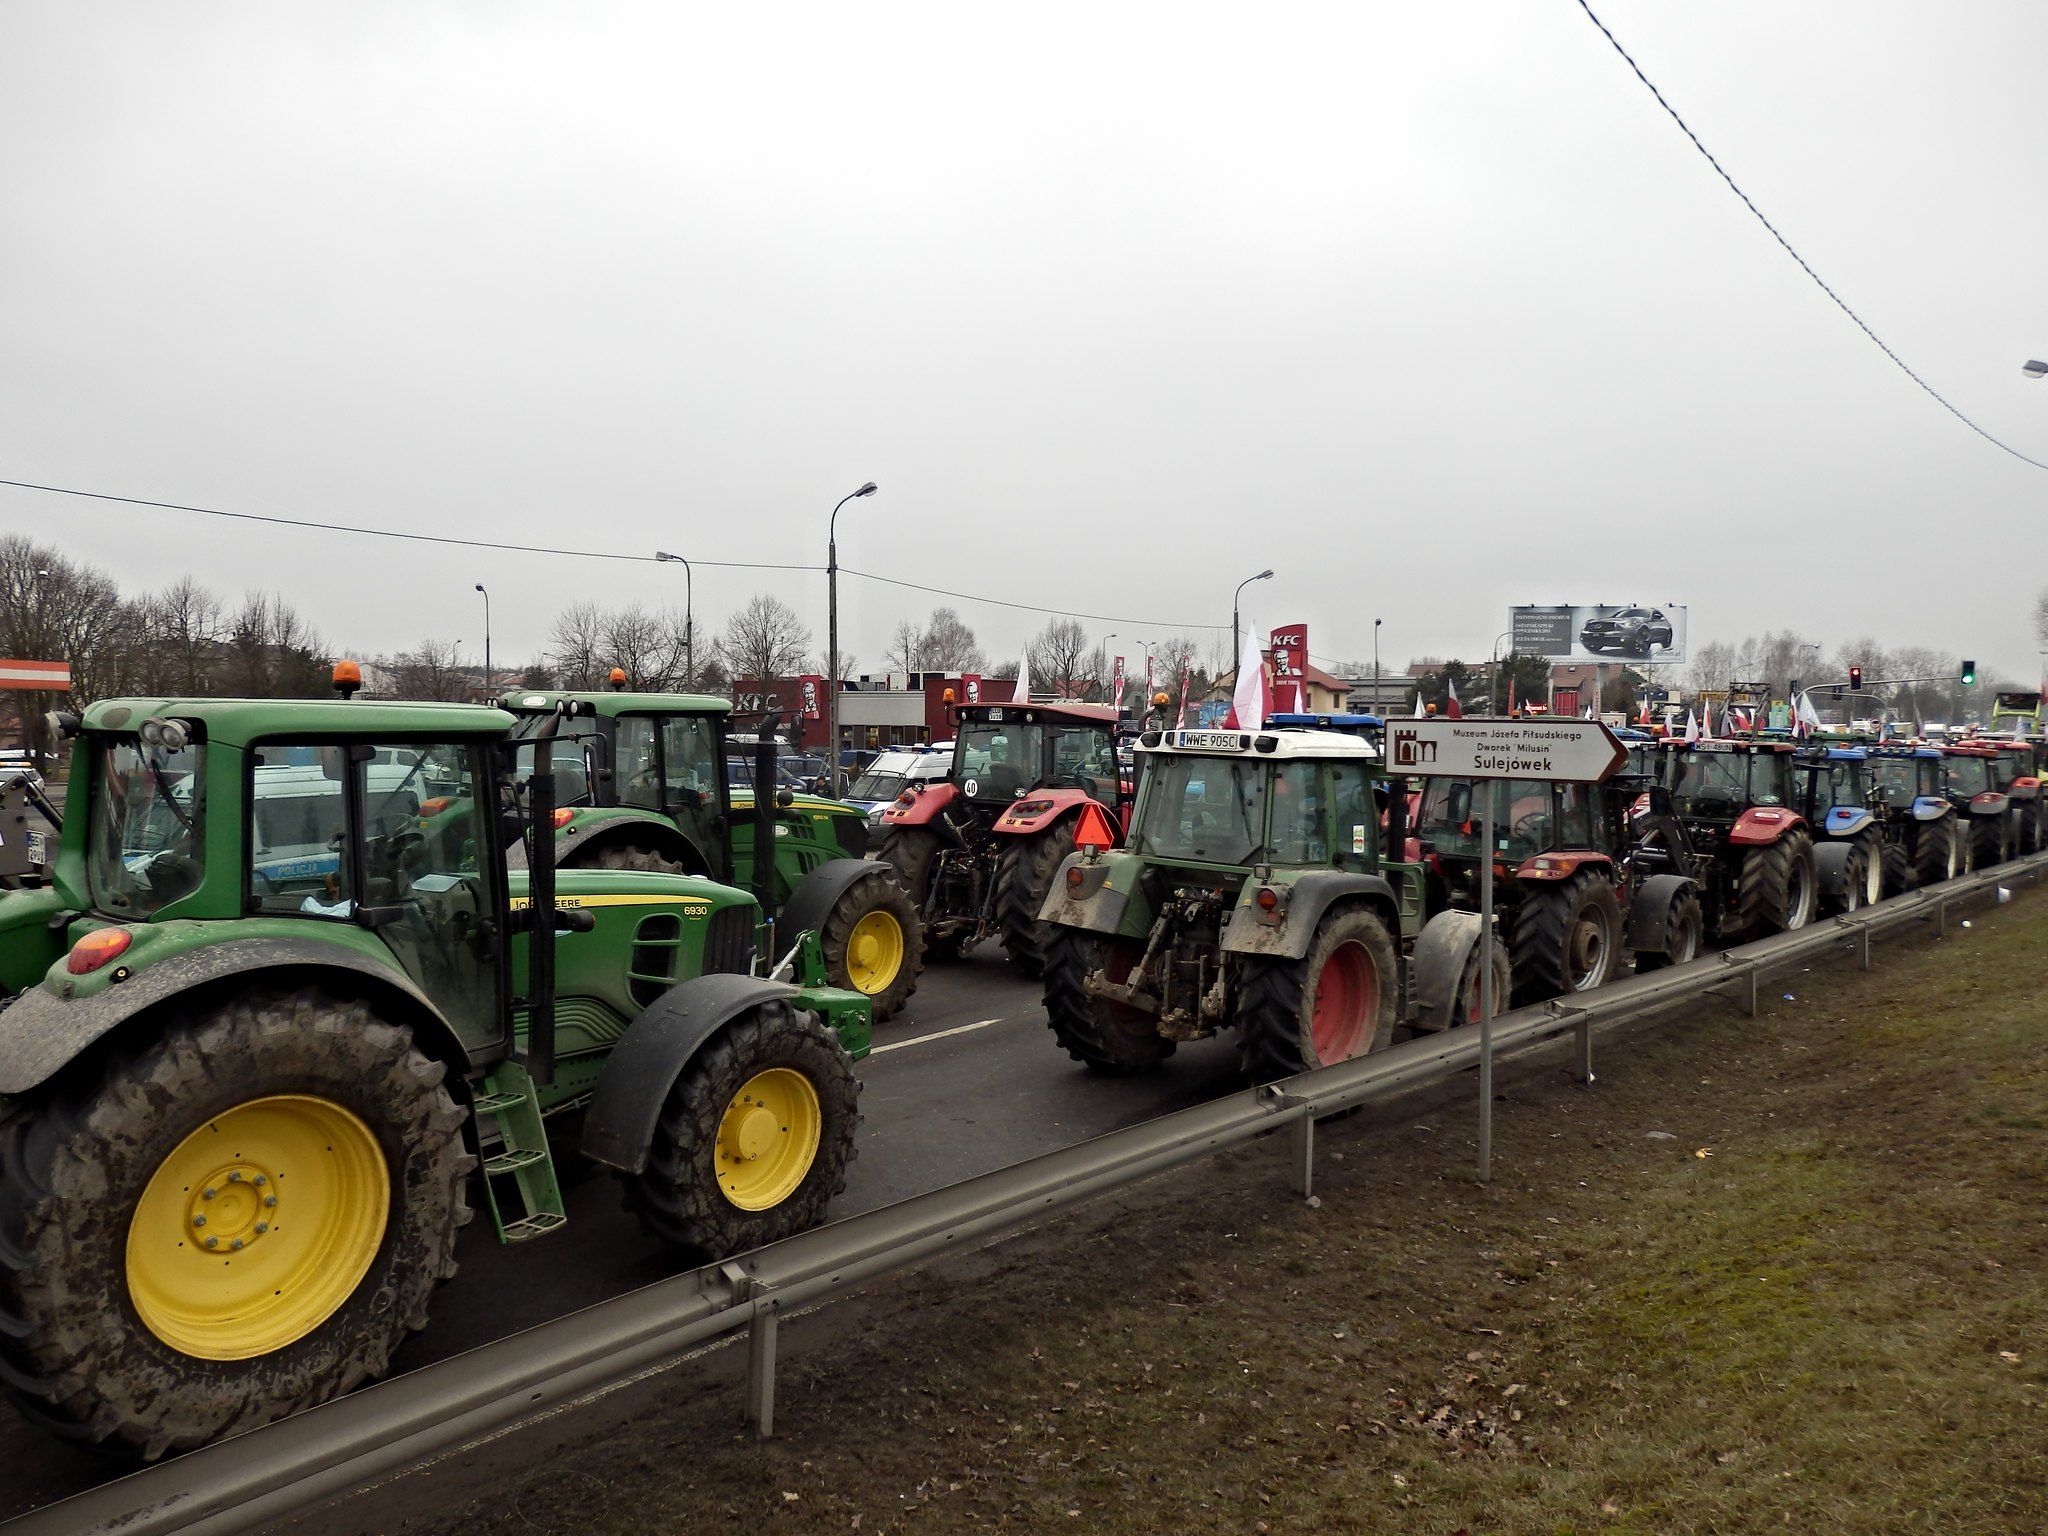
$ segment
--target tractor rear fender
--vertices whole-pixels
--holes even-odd
[[[1458,990],[1482,931],[1479,914],[1448,908],[1430,919],[1416,941],[1409,962],[1415,1006],[1414,1027],[1440,1031],[1461,1023]],[[1503,988],[1495,998],[1496,1011],[1504,1010],[1509,992]]]
[[[1679,897],[1689,891],[1699,891],[1698,883],[1686,876],[1670,874],[1656,874],[1643,881],[1629,903],[1626,918],[1626,946],[1631,952],[1659,954],[1668,951],[1668,926],[1670,913]]]
[[[926,825],[935,819],[941,811],[959,797],[959,788],[948,780],[938,780],[905,791],[909,804],[902,795],[884,810],[881,820],[885,827],[910,827]]]
[[[1913,818],[1919,821],[1934,821],[1953,814],[1953,807],[1945,798],[1937,796],[1919,796],[1913,801],[1911,811]]]
[[[627,807],[612,807],[580,812],[555,835],[556,866],[585,862],[603,848],[621,845],[645,848],[685,864],[691,872],[719,876],[704,854],[670,819],[650,810]]]
[[[1394,937],[1400,934],[1398,904],[1392,888],[1384,875],[1313,869],[1292,879],[1273,882],[1273,888],[1283,896],[1276,920],[1264,913],[1255,901],[1262,882],[1246,879],[1223,935],[1222,950],[1231,953],[1290,959],[1305,957],[1324,914],[1337,902],[1359,902],[1370,908]]]
[[[1774,844],[1790,831],[1804,829],[1806,825],[1804,818],[1789,810],[1773,807],[1754,807],[1745,811],[1737,818],[1726,839],[1727,843],[1734,846],[1756,846]]]
[[[1143,860],[1134,855],[1107,853],[1091,861],[1084,852],[1069,853],[1056,872],[1038,918],[1044,921],[1086,931],[1142,937],[1149,931],[1153,913],[1150,904],[1141,899],[1137,912],[1130,909],[1130,900],[1143,870]],[[1070,881],[1070,872],[1079,871],[1079,882]],[[1127,931],[1134,922],[1135,932]]]
[[[731,1021],[765,1002],[796,998],[798,987],[741,974],[712,974],[691,978],[667,990],[632,1021],[604,1065],[585,1116],[580,1149],[595,1162],[629,1173],[643,1173],[665,1100],[691,1059]]]
[[[2012,798],[2025,801],[2034,801],[2040,798],[2042,781],[2038,778],[2022,776],[2014,779],[2007,787],[2006,791]]]
[[[882,874],[895,881],[897,872],[892,864],[868,859],[844,858],[825,861],[806,873],[775,917],[777,955],[770,958],[777,961],[803,931],[822,933],[829,914],[841,895],[855,882],[871,874]]]
[[[994,824],[993,832],[1000,835],[1017,836],[1035,835],[1055,825],[1062,817],[1077,813],[1092,797],[1079,788],[1065,787],[1034,790],[1012,802]],[[1111,814],[1108,819],[1113,830],[1117,827],[1115,819]]]
[[[223,993],[252,986],[320,987],[347,997],[361,997],[381,1015],[412,1027],[424,1050],[449,1066],[453,1077],[467,1076],[470,1056],[453,1027],[424,993],[403,973],[338,944],[279,938],[253,938],[201,945],[142,968],[125,981],[82,997],[67,997],[47,984],[27,991],[8,1007],[0,1037],[0,1095],[14,1096],[37,1088],[104,1038],[131,1031],[142,1032],[155,1012],[175,1008],[182,1012]]]
[[[1848,862],[1858,845],[1853,841],[1845,839],[1822,842],[1816,847],[1815,858],[1819,892],[1824,896],[1839,896],[1845,893]]]
[[[1829,810],[1825,816],[1824,831],[1829,839],[1844,839],[1857,837],[1871,827],[1875,819],[1873,813],[1867,808],[1838,806]]]
[[[1973,796],[1969,803],[1970,814],[1978,816],[1994,816],[2006,814],[2009,804],[2008,797],[2003,793],[1995,791],[1989,791]]]
[[[1581,870],[1590,867],[1598,870],[1611,883],[1613,879],[1613,860],[1609,855],[1596,851],[1572,851],[1541,854],[1524,862],[1514,870],[1515,880],[1560,882],[1570,878]]]

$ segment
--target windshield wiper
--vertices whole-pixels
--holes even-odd
[[[195,831],[193,821],[177,803],[170,784],[154,754],[147,754],[144,761],[165,802],[186,832]]]

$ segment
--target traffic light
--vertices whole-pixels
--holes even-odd
[[[1960,683],[1965,686],[1970,686],[1975,684],[1977,680],[1977,670],[1975,660],[1965,660],[1961,663],[1960,676]]]
[[[1848,668],[1849,686],[1852,691],[1861,691],[1863,684],[1863,669],[1859,666],[1852,666]]]

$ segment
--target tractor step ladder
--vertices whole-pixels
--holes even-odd
[[[500,1241],[512,1243],[539,1237],[562,1227],[567,1218],[533,1082],[524,1067],[505,1061],[486,1075],[474,1106],[486,1193]]]

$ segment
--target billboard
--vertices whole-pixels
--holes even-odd
[[[1270,633],[1268,651],[1272,672],[1274,710],[1280,712],[1301,712],[1307,709],[1305,683],[1308,660],[1307,626],[1303,623],[1276,626]]]
[[[1687,608],[1673,605],[1530,605],[1510,609],[1510,633],[1513,652],[1564,661],[1667,665],[1687,661]]]

